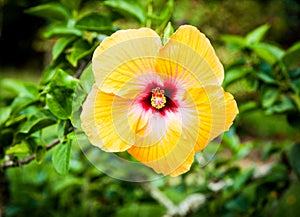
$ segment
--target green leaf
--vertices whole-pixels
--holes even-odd
[[[239,160],[243,158],[247,155],[249,154],[252,149],[252,146],[248,145],[248,146],[246,145],[244,146],[240,146],[237,151],[234,157],[236,160]]]
[[[52,38],[68,36],[68,37],[72,36],[76,36],[80,37],[83,36],[83,32],[81,30],[73,28],[73,27],[62,26],[58,25],[53,25],[46,29],[43,34],[45,38]]]
[[[276,164],[274,165],[273,165],[269,174],[273,174],[271,176],[267,176],[265,179],[265,182],[269,182],[278,183],[278,182],[288,180],[288,177],[289,171],[286,167],[286,165],[280,164]]]
[[[186,200],[187,195],[177,189],[171,188],[166,188],[162,193],[168,197],[173,203],[177,205],[178,203],[179,205],[181,201],[182,202],[185,198]]]
[[[265,24],[255,29],[246,35],[246,37],[245,37],[247,45],[251,45],[251,44],[259,42],[264,36],[270,27],[268,24]]]
[[[295,66],[296,65],[300,66],[300,41],[296,43],[293,46],[288,49],[283,57],[283,62],[289,67]]]
[[[273,72],[273,70],[270,64],[269,64],[265,61],[261,61],[260,64],[259,70],[257,74],[259,79],[261,80],[265,83],[270,84],[277,84],[277,82],[273,76],[272,70]]]
[[[22,96],[23,97],[27,97],[33,99],[37,99],[39,95],[37,86],[33,84],[20,81],[14,79],[10,79],[8,78],[6,79],[2,79],[0,82],[1,92],[5,90],[11,92],[12,92],[16,95]]]
[[[82,85],[78,85],[75,91],[74,95],[74,99],[77,99],[73,101],[72,110],[71,118],[70,119],[73,126],[79,129],[81,129],[81,123],[80,116],[82,109],[81,110],[84,101],[86,98],[87,94],[83,88],[82,89]],[[91,85],[90,89],[92,87]]]
[[[300,144],[295,144],[292,148],[290,152],[289,153],[289,160],[292,167],[295,173],[298,177],[299,181],[300,179],[300,156],[299,158],[300,154]]]
[[[73,44],[72,50],[71,48],[71,53],[67,55],[67,60],[75,67],[77,67],[78,61],[86,56],[90,55],[94,50],[95,48],[95,46],[91,46],[86,40],[80,39]]]
[[[267,108],[273,105],[274,103],[278,98],[280,94],[280,91],[278,87],[273,87],[265,85],[261,88],[262,100],[262,106],[265,108]]]
[[[234,35],[223,35],[222,37],[221,35],[221,40],[225,42],[229,47],[229,48],[234,50],[236,49],[240,49],[245,47],[246,45],[246,40],[242,37]]]
[[[82,0],[60,0],[63,5],[67,7],[71,10],[77,11],[79,8],[81,1]]]
[[[17,125],[26,120],[27,116],[26,118],[26,115],[22,114],[23,115],[19,115],[13,118],[8,119],[6,123],[5,124],[6,127],[16,127],[13,125]]]
[[[54,151],[52,155],[52,162],[54,167],[58,173],[64,175],[68,174],[69,166],[71,151],[72,140],[66,140],[68,141],[58,144],[54,149]]]
[[[36,102],[38,101],[35,99],[33,99],[29,97],[21,96],[19,96],[15,98],[11,105],[12,113],[12,115],[17,114],[24,109],[25,109]]]
[[[70,118],[72,110],[72,104],[74,95],[74,91],[78,83],[78,80],[74,78],[67,73],[60,69],[59,69],[53,79],[48,88],[48,90],[46,96],[46,103],[52,113],[59,118],[64,120]]]
[[[248,69],[244,67],[239,67],[241,68],[234,68],[229,70],[225,72],[225,76],[224,83],[223,82],[224,87],[228,86],[229,85],[233,82],[243,78],[246,77],[244,76],[250,73],[249,69]]]
[[[284,95],[280,95],[279,99],[270,107],[266,110],[266,114],[281,113],[287,112],[289,111],[293,111],[295,108],[295,106],[292,100],[288,97]]]
[[[251,177],[254,174],[252,173],[256,170],[253,168],[251,168],[245,171],[237,177],[234,181],[233,187],[235,191],[239,192],[246,183]]]
[[[274,84],[278,83],[276,81],[271,74],[265,73],[260,71],[258,75],[258,78],[264,82],[268,84]]]
[[[113,30],[113,26],[111,20],[106,16],[96,13],[90,13],[82,17],[76,22],[75,27],[79,29],[94,31],[100,31],[109,30]]]
[[[85,69],[80,77],[80,79],[79,81],[81,85],[85,91],[86,93],[90,93],[92,89],[93,84],[95,83],[94,74],[92,68],[92,64],[89,64]]]
[[[61,92],[66,90],[67,89],[62,88],[60,88],[52,91],[46,95],[46,103],[48,106],[51,112],[57,117],[61,119],[65,120],[69,118],[71,113],[71,109],[72,99],[69,98],[72,97],[72,91],[69,89],[68,88],[66,92]]]
[[[35,159],[38,164],[42,163],[45,157],[46,153],[45,147],[39,145],[39,146],[36,147],[35,155]]]
[[[41,85],[45,85],[49,83],[52,79],[54,76],[56,72],[56,68],[54,66],[50,65],[50,66],[46,68],[42,76],[41,81],[40,80]]]
[[[256,101],[249,101],[244,103],[240,105],[239,106],[239,112],[240,114],[250,111],[255,110],[258,106]]]
[[[11,110],[11,107],[7,106],[8,107],[4,107],[0,108],[0,126],[6,122],[10,116],[12,108]]]
[[[245,197],[241,196],[237,196],[237,197],[231,200],[225,204],[226,209],[233,211],[241,212],[244,213],[248,210],[249,206],[249,204]]]
[[[6,154],[25,154],[29,153],[30,150],[29,149],[26,143],[20,143],[22,144],[18,144],[13,146],[8,149],[7,148]]]
[[[114,9],[122,14],[123,14],[126,16],[130,16],[136,19],[141,23],[144,24],[146,21],[146,13],[145,8],[141,5],[140,1],[130,0],[106,0],[104,3],[105,5]]]
[[[245,79],[241,80],[242,85],[244,89],[244,91],[253,92],[257,90],[259,85],[259,81],[256,79],[252,79],[251,77],[249,78],[250,77],[245,77]]]
[[[300,96],[300,77],[297,79],[292,80],[290,86],[291,84],[291,88],[295,91],[294,92],[298,94],[299,98]]]
[[[284,193],[280,200],[278,205],[275,207],[275,211],[273,215],[271,216],[278,217],[283,217],[281,216],[288,217],[297,217],[299,216],[300,198],[300,184],[296,182],[295,182],[291,184],[291,185]]]
[[[56,60],[60,55],[61,54],[62,54],[69,44],[73,42],[76,38],[76,37],[72,36],[74,37],[70,36],[72,37],[63,37],[58,40],[53,47],[52,52],[52,56],[53,60]]]
[[[169,25],[173,28],[171,25],[170,21],[174,11],[174,0],[168,0],[164,5],[163,9],[162,10],[159,15],[160,16],[156,16],[156,15],[152,13],[153,14],[148,14],[148,19],[150,19],[153,21],[154,25],[157,25],[156,32],[160,33],[161,32],[165,29],[168,24],[169,23],[170,23]],[[165,38],[166,40],[170,37],[166,37],[168,38]],[[163,43],[164,43],[164,36],[163,39]]]
[[[32,114],[31,115],[27,121],[26,121],[22,127],[19,132],[27,134],[28,133],[32,133],[36,131],[40,130],[55,123],[56,123],[56,118],[47,110],[41,110],[37,112]]]
[[[174,32],[174,29],[171,23],[172,22],[168,22],[168,23],[165,29],[164,28],[164,33],[162,39],[163,44],[165,44],[170,37]]]
[[[26,10],[25,12],[36,16],[42,17],[49,20],[54,21],[61,21],[66,22],[68,21],[70,17],[70,13],[69,10],[62,5],[58,3],[48,3],[50,4],[45,4],[36,6]]]
[[[117,210],[116,217],[134,217],[132,216],[144,217],[163,216],[165,213],[165,208],[155,204],[144,203],[140,204],[132,203]]]
[[[223,136],[223,141],[227,144],[228,144],[231,149],[233,150],[237,150],[240,144],[240,140],[233,127],[232,127],[228,130],[230,131],[225,132]]]
[[[66,134],[68,133],[70,126],[70,121],[68,120],[60,120],[58,124],[57,135],[58,133],[58,138],[62,140],[64,139]]]
[[[267,62],[271,65],[272,65],[280,60],[284,54],[284,51],[280,48],[276,46],[270,44],[264,43],[258,43],[250,46],[251,49],[261,58]]]

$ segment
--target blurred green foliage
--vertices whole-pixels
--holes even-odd
[[[293,217],[298,215],[300,166],[299,158],[300,150],[300,44],[293,38],[298,34],[288,35],[288,40],[280,46],[279,44],[289,31],[286,26],[299,26],[299,17],[293,14],[299,12],[299,4],[292,0],[278,1],[207,1],[164,1],[158,0],[132,1],[120,0],[90,1],[72,0],[48,1],[44,0],[29,4],[21,1],[26,7],[25,13],[42,18],[46,23],[40,31],[45,38],[52,43],[51,58],[45,69],[38,85],[14,79],[0,78],[0,163],[10,182],[10,201],[5,210],[7,216],[162,216],[168,211],[141,184],[124,182],[111,178],[97,170],[86,160],[75,139],[73,130],[81,127],[75,117],[80,113],[81,105],[93,82],[91,71],[90,62],[93,51],[103,39],[119,29],[146,26],[154,28],[164,40],[174,32],[171,22],[175,27],[186,22],[199,26],[213,38],[220,39],[219,54],[224,57],[225,75],[224,88],[232,93],[238,101],[240,113],[234,125],[222,138],[222,143],[212,161],[205,152],[196,156],[199,162],[204,159],[211,162],[205,165],[194,164],[190,172],[178,178],[164,178],[150,183],[172,201],[175,205],[179,205],[192,194],[201,194],[206,199],[203,204],[185,216],[222,216],[226,217],[245,216],[283,216]],[[234,20],[232,14],[241,7],[249,14],[259,11],[255,21],[252,17],[240,15],[241,20]],[[274,15],[279,10],[287,16],[285,9],[293,16],[280,26],[274,25],[283,21]],[[266,34],[279,28],[272,41],[265,40]],[[21,166],[23,160],[35,155],[35,160],[28,165]],[[270,9],[266,18],[263,10],[267,5]],[[75,96],[77,100],[74,105],[73,100]],[[213,142],[209,147],[215,147]]]

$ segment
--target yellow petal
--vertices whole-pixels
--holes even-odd
[[[221,84],[224,78],[224,72],[223,67],[215,53],[215,52],[210,42],[203,33],[201,33],[197,28],[188,25],[184,25],[179,27],[177,31],[172,35],[166,45],[162,48],[162,52],[167,53],[161,56],[167,57],[170,56],[172,60],[187,68],[199,78],[201,82],[208,83],[202,79],[212,80],[212,78],[207,77],[206,73],[212,73],[214,78],[217,79],[218,83]],[[170,51],[174,53],[170,55]]]
[[[226,108],[226,117],[225,130],[229,130],[230,126],[232,125],[233,121],[238,113],[239,113],[238,109],[237,104],[233,97],[230,93],[226,92],[224,92],[224,96]]]
[[[184,172],[189,168],[191,164],[191,160],[187,160],[194,152],[194,145],[196,141],[196,136],[188,137],[186,130],[183,126],[183,121],[180,112],[176,113],[171,112],[167,112],[165,116],[161,116],[160,114],[156,114],[151,118],[155,120],[152,123],[150,120],[148,131],[149,132],[148,139],[142,138],[141,140],[137,140],[135,145],[128,149],[128,152],[133,156],[139,161],[152,168],[158,173],[166,175],[170,174],[174,172],[174,175],[178,175]]]
[[[195,147],[195,152],[202,150],[207,144],[207,143],[215,138],[225,131],[229,129],[238,111],[236,103],[232,96],[229,93],[225,92],[221,86],[208,86],[201,88],[193,88],[189,89],[185,98],[184,102],[187,107],[189,106],[196,109],[200,127],[197,143]]]
[[[133,102],[129,109],[128,110],[128,120],[126,120],[129,124],[130,125],[127,129],[132,131],[135,135],[135,137],[140,137],[138,136],[144,137],[150,132],[146,131],[148,130],[148,126],[149,120],[152,115],[152,113],[150,110],[146,111],[140,104],[133,101]]]
[[[194,160],[194,154],[195,154],[193,150],[191,153],[183,163],[183,164],[176,169],[176,170],[171,173],[170,172],[170,176],[175,177],[184,173],[190,170],[190,168]]]
[[[136,82],[147,74],[155,72],[154,64],[159,50],[162,45],[160,37],[153,30],[146,28],[142,28],[140,29],[136,29],[122,30],[118,31],[102,41],[98,48],[94,52],[92,63],[96,84],[103,91],[109,93],[113,93],[118,95],[127,94],[128,90],[132,92],[134,88],[137,88]],[[140,79],[133,79],[137,77]],[[128,87],[133,86],[132,89]]]
[[[122,114],[127,114],[127,106],[114,107],[112,106],[116,101],[120,104],[126,105],[129,103],[125,100],[112,94],[107,94],[99,90],[95,84],[92,90],[83,105],[83,109],[81,115],[81,126],[83,130],[88,137],[91,143],[105,151],[112,152],[117,152],[126,150],[131,146],[129,141],[128,143],[129,136],[125,134],[128,130],[124,129],[125,125],[120,125],[116,126],[115,119],[121,119],[117,115],[113,115],[113,113]],[[121,133],[127,141],[122,140]],[[118,111],[114,111],[113,108],[118,108]]]

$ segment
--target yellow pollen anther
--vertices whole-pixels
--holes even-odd
[[[160,87],[156,87],[155,89],[152,89],[151,105],[155,108],[158,109],[160,109],[164,107],[166,102],[166,97],[164,95],[164,90],[160,89]]]

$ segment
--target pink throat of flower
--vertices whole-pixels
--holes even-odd
[[[157,109],[160,109],[164,107],[166,103],[166,98],[164,94],[164,90],[160,89],[160,87],[157,87],[151,90],[152,94],[151,101],[152,108],[153,107]]]

